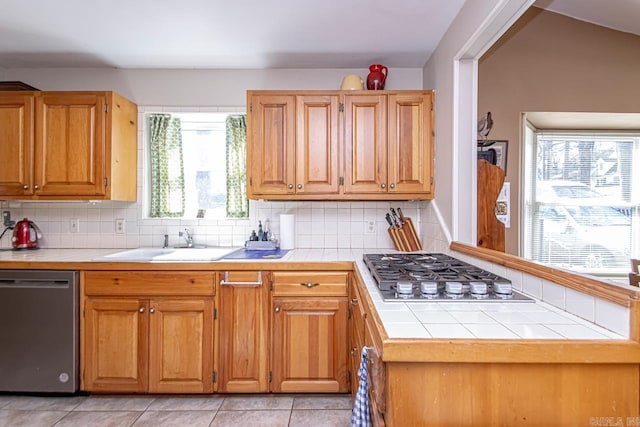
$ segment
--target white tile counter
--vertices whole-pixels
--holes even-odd
[[[290,251],[281,259],[258,261],[262,263],[354,261],[363,279],[389,338],[434,338],[511,339],[600,340],[625,340],[629,338],[623,336],[541,301],[509,303],[457,302],[384,302],[375,283],[362,259],[364,253],[387,253],[396,252],[391,250],[343,249],[303,249]],[[0,251],[0,261],[51,262],[91,262],[94,258],[121,251],[117,249],[41,249],[30,251]],[[223,260],[227,262],[254,262],[250,260]],[[526,293],[528,286],[524,283],[521,290]]]

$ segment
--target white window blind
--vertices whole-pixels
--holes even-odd
[[[638,255],[640,233],[638,218],[640,179],[638,168],[640,157],[640,134],[534,132],[533,128],[525,131],[524,240],[524,257],[553,266],[600,275],[626,275],[630,268],[630,258]]]

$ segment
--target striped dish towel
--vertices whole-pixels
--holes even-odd
[[[351,423],[351,427],[367,427],[371,426],[368,389],[367,360],[367,347],[363,347],[361,354],[361,361],[358,373],[360,377],[359,384],[352,413]]]

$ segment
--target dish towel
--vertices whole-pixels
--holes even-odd
[[[351,427],[371,427],[368,387],[367,362],[367,347],[363,347],[361,354],[361,361],[358,373],[360,379],[354,403],[354,407],[352,412]]]

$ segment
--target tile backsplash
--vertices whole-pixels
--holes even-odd
[[[169,237],[169,245],[183,244],[178,233],[186,227],[190,229],[195,243],[213,246],[242,246],[252,231],[258,229],[258,220],[264,221],[269,218],[273,232],[279,236],[279,214],[295,214],[296,233],[295,240],[297,248],[394,248],[387,231],[388,226],[384,218],[390,207],[401,207],[406,216],[412,217],[418,228],[422,202],[312,202],[252,201],[250,205],[251,219],[196,219],[192,220],[170,219],[149,219],[144,217],[141,203],[131,203],[107,201],[98,203],[82,202],[13,202],[4,201],[0,203],[2,211],[9,210],[14,221],[26,217],[35,222],[41,229],[44,237],[41,242],[42,248],[122,248],[157,247],[162,245],[166,233]],[[0,247],[10,247],[11,230],[0,240]],[[125,219],[124,233],[116,233],[116,219]],[[72,232],[71,221],[76,218],[80,224],[77,232]],[[368,226],[369,220],[375,224],[372,231]]]

